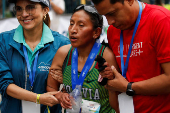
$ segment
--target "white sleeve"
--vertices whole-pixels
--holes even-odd
[[[61,8],[64,12],[65,10],[65,1],[63,0],[53,0],[54,4]]]

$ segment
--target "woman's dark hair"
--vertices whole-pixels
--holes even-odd
[[[44,19],[43,20],[46,25],[50,28],[50,24],[51,20],[50,22],[50,17],[48,13],[46,14],[46,18]],[[42,7],[43,8],[48,7],[46,5],[40,2],[40,4]]]
[[[86,5],[81,5],[77,6],[74,10],[74,11],[72,15],[76,12],[80,10],[84,10],[89,16],[93,25],[93,29],[95,29],[99,27],[102,29],[103,27],[103,18],[97,11],[94,6]],[[98,39],[100,37],[99,35]]]

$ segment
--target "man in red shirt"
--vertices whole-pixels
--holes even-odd
[[[100,73],[103,77],[107,77],[111,75],[116,77],[112,80],[108,80],[106,87],[109,90],[113,92],[126,92],[126,94],[133,97],[134,111],[136,113],[166,113],[170,112],[170,62],[170,24],[170,12],[166,9],[160,6],[145,4],[136,0],[92,0],[96,8],[100,14],[105,16],[108,22],[109,26],[107,34],[108,40],[109,45],[116,57],[117,62],[122,72],[121,74],[112,68],[113,74],[108,74],[109,66],[106,69]],[[111,106],[115,109],[119,108],[116,104]],[[115,99],[115,97],[108,97],[111,99]]]

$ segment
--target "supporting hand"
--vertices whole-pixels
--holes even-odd
[[[105,87],[106,89],[120,92],[126,92],[128,81],[118,72],[114,66],[111,66],[112,71],[115,77],[114,79],[110,80],[109,79],[106,86],[105,84]]]
[[[107,62],[105,62],[104,65],[108,67],[104,67],[106,68],[104,70],[100,72],[100,75],[104,78],[108,78],[110,80],[114,79],[114,74],[111,68]]]
[[[70,98],[70,95],[67,93],[62,93],[61,91],[59,95],[56,95],[56,97],[59,101],[61,106],[65,109],[70,108],[71,110],[72,106]]]
[[[42,94],[41,95],[39,99],[40,99],[40,104],[42,104],[47,105],[52,107],[54,105],[59,104],[59,103],[58,99],[53,95],[58,95],[59,93],[59,91],[55,91],[53,92],[49,92]]]
[[[49,73],[52,77],[60,83],[62,84],[63,82],[63,78],[62,71],[60,70],[55,70],[51,69]]]

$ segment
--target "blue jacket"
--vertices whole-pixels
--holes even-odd
[[[27,72],[26,62],[24,57],[23,48],[22,44],[18,43],[13,40],[14,32],[15,34],[15,28],[14,30],[8,31],[0,34],[0,92],[2,95],[2,101],[1,112],[4,113],[22,113],[21,100],[16,99],[7,95],[6,90],[9,84],[13,83],[20,87],[24,88],[25,90],[25,84]],[[45,44],[45,46],[39,50],[39,55],[36,70],[33,87],[32,91],[36,93],[41,94],[46,92],[46,88],[48,73],[50,67],[54,56],[59,47],[66,45],[70,43],[69,39],[61,35],[57,32],[53,31],[51,31],[53,35],[54,39],[54,41],[47,44]],[[41,105],[41,113],[47,112],[46,107],[45,105]],[[26,89],[30,91],[30,82],[28,77],[27,76],[27,82]]]

